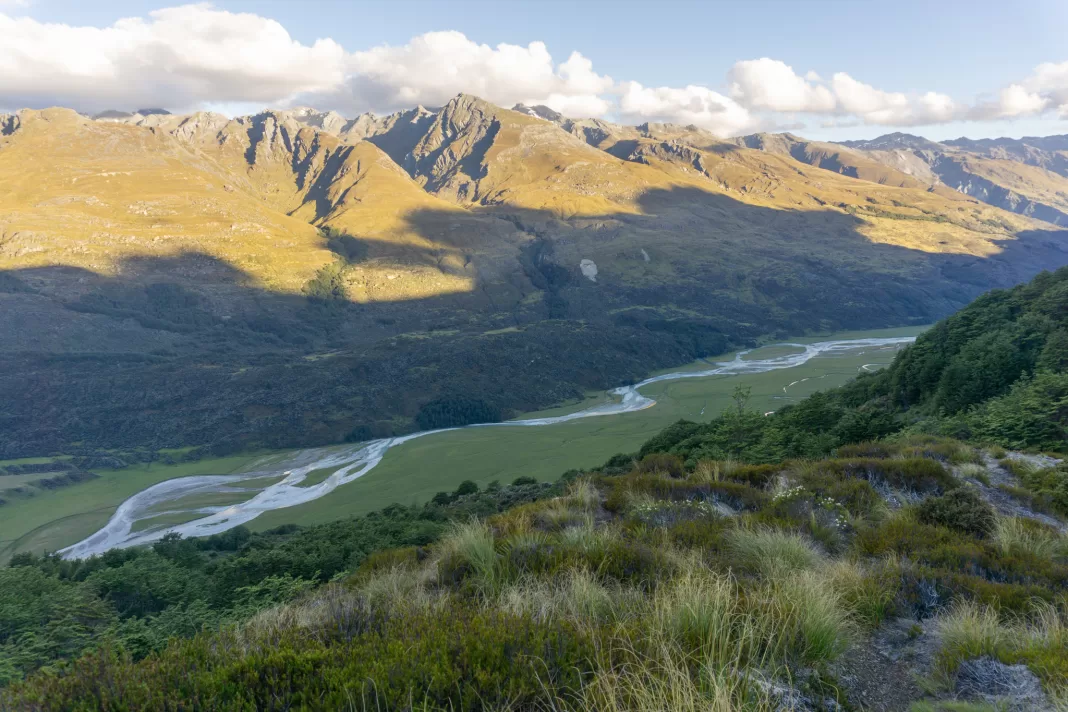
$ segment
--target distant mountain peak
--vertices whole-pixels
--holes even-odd
[[[519,103],[512,107],[513,112],[514,111],[555,123],[563,122],[566,118],[561,114],[544,105],[538,105],[530,106]]]
[[[896,149],[917,150],[935,150],[943,148],[943,145],[920,136],[902,132],[893,132],[868,140],[838,141],[839,144],[852,148],[864,150],[892,150]]]
[[[124,121],[141,117],[157,115],[170,115],[171,112],[162,108],[142,108],[131,112],[111,109],[102,111],[91,116],[92,120],[103,121]]]

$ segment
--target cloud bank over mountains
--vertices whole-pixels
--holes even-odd
[[[1068,118],[1068,62],[1039,64],[1030,75],[1006,87],[991,87],[991,94],[966,103],[936,91],[909,93],[879,89],[840,71],[825,79],[810,71],[802,75],[786,63],[767,57],[738,61],[721,78],[710,73],[708,85],[650,87],[598,73],[590,60],[576,50],[561,62],[553,58],[544,43],[481,45],[454,31],[431,32],[414,37],[403,45],[350,50],[328,38],[306,45],[294,40],[279,22],[250,13],[232,13],[201,4],[165,8],[141,17],[121,19],[107,28],[77,27],[0,14],[0,109],[65,105],[87,112],[157,106],[183,111],[211,106],[245,104],[279,107],[309,105],[351,116],[366,111],[384,113],[417,105],[438,106],[460,92],[475,94],[500,105],[543,104],[568,116],[605,118],[627,122],[664,121],[696,125],[722,135],[795,127],[808,117],[825,126],[869,125],[907,127],[971,120],[988,121],[1047,115]]]

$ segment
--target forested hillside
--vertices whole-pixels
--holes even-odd
[[[1011,448],[1064,449],[1068,439],[1068,271],[1044,272],[1025,285],[984,294],[964,309],[925,332],[887,368],[875,373],[864,373],[848,386],[814,395],[767,418],[740,408],[706,424],[680,422],[644,445],[640,453],[671,452],[688,459],[734,457],[753,462],[777,462],[790,457],[818,457],[843,444],[877,439],[901,432],[944,435]]]
[[[16,710],[253,709],[643,709],[868,709],[927,710],[1058,709],[1068,701],[1068,537],[1068,438],[1068,268],[1012,289],[988,293],[924,334],[888,368],[766,416],[748,410],[745,391],[736,393],[736,406],[706,424],[681,422],[590,472],[567,472],[555,486],[522,481],[481,491],[470,482],[420,508],[395,506],[369,516],[303,530],[288,528],[253,536],[241,529],[203,540],[164,540],[148,550],[118,551],[82,563],[20,554],[0,575],[0,706]]]

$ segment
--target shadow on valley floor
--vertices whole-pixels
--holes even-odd
[[[467,214],[419,212],[408,221],[432,246],[396,245],[355,235],[328,234],[340,261],[305,285],[308,296],[271,292],[239,270],[202,253],[126,261],[115,278],[59,266],[0,272],[0,449],[0,458],[111,448],[209,446],[217,454],[238,448],[306,446],[410,432],[426,421],[427,413],[449,413],[450,425],[531,410],[637,379],[648,373],[751,343],[758,337],[927,323],[958,309],[984,290],[1022,282],[1040,270],[1068,264],[1068,231],[1030,232],[999,242],[1001,252],[987,259],[872,243],[861,231],[864,221],[844,212],[771,210],[695,189],[648,192],[641,200],[642,215],[613,214],[564,220],[545,212],[489,205]],[[428,297],[351,304],[337,287],[346,281],[396,269],[421,280],[434,273],[466,279],[469,289]],[[578,264],[587,258],[597,265],[596,282],[584,275]],[[483,231],[462,241],[459,230]]]

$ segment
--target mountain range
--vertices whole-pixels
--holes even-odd
[[[1008,287],[1068,260],[1068,138],[935,142],[902,133],[844,144],[811,142],[790,134],[760,134],[725,140],[694,127],[568,119],[542,106],[504,108],[461,94],[439,109],[416,108],[383,117],[297,109],[233,118],[206,112],[177,116],[159,108],[86,117],[68,109],[26,110],[0,117],[0,395],[15,406],[0,418],[0,457],[69,450],[77,446],[292,445],[409,431],[429,405],[447,402],[458,423],[535,408],[767,336],[929,322],[950,313],[991,287]]]

